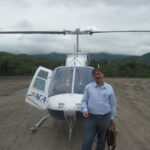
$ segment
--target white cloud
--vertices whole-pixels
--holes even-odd
[[[150,1],[146,0],[131,0],[133,1],[125,0],[127,1],[119,0],[93,0],[95,1],[87,0],[60,0],[7,0],[3,1],[0,1],[0,30],[65,30],[74,30],[79,27],[82,30],[92,29],[93,30],[132,30],[150,29],[150,16],[149,12],[150,8]],[[129,34],[125,33],[120,34],[95,34],[92,36],[86,35],[80,36],[80,48],[85,51],[92,52],[92,51],[97,52],[105,51],[105,52],[141,55],[147,52],[150,52],[149,40],[150,38],[150,33],[133,33]],[[5,50],[13,52],[17,52],[38,53],[42,52],[44,53],[53,51],[62,52],[64,51],[67,52],[73,51],[74,46],[76,37],[72,35],[65,35],[67,36],[59,35],[0,35],[0,51]]]

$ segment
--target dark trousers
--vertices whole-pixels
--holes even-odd
[[[92,145],[95,137],[97,134],[97,141],[96,150],[104,150],[105,148],[106,137],[106,133],[110,123],[110,113],[103,115],[89,115],[89,117],[90,118],[86,119],[85,124],[84,136],[81,150],[92,150]]]

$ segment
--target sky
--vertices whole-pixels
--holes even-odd
[[[115,30],[150,30],[150,1],[148,0],[0,0],[0,31],[34,31],[38,30],[47,31],[57,31],[70,30],[74,31],[79,27],[81,31],[84,30],[100,31]],[[79,40],[79,48],[82,52],[91,53],[102,52],[115,54],[138,55],[142,55],[150,52],[150,32],[148,33],[102,33],[90,35],[80,35]],[[66,53],[70,53],[74,52],[76,41],[76,35],[49,35],[35,34],[30,35],[20,34],[15,35],[9,34],[5,35],[0,33],[0,51],[6,51],[12,53],[40,54],[51,53],[49,52]]]

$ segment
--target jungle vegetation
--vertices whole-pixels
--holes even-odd
[[[0,55],[0,76],[32,76],[38,67],[38,66],[42,66],[48,68],[49,68],[52,70],[58,66],[62,66],[65,65],[65,59],[53,58],[49,58],[37,56],[33,56],[25,54],[12,54],[1,52]],[[98,65],[99,64],[101,68],[107,77],[142,77],[140,78],[150,77],[150,64],[148,63],[144,63],[135,59],[131,59],[123,61],[124,60],[112,60],[100,59],[102,60],[95,59],[91,59],[89,66],[97,67]]]

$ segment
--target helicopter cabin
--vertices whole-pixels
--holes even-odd
[[[54,70],[51,81],[50,86],[49,92],[49,96],[53,96],[59,94],[70,93],[83,94],[84,92],[85,86],[89,83],[93,81],[92,74],[93,67],[84,66],[82,67],[70,67],[62,66],[64,67],[59,67]]]

